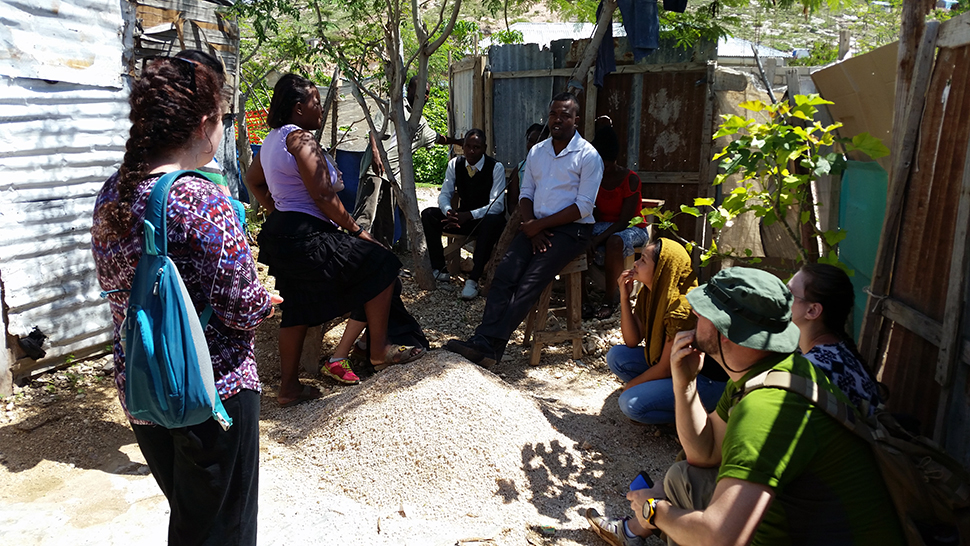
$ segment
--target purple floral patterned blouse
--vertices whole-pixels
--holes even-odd
[[[201,176],[186,175],[177,180],[170,191],[167,213],[167,227],[170,257],[177,266],[194,304],[199,311],[208,303],[214,311],[205,332],[211,355],[216,386],[222,400],[232,396],[244,389],[260,392],[254,349],[255,329],[271,312],[270,294],[259,281],[253,256],[235,216],[231,203],[210,181]],[[92,230],[92,247],[99,281],[103,290],[129,289],[141,254],[142,226],[146,201],[160,175],[148,177],[138,185],[132,211],[135,229],[120,239],[113,239],[99,212],[104,202],[118,200],[117,173],[106,181],[97,197]],[[121,331],[128,300],[128,292],[115,292],[108,295],[113,319],[115,379],[122,405],[127,414],[125,399],[125,357],[120,343]],[[128,415],[133,422],[141,424],[146,422],[133,419]]]

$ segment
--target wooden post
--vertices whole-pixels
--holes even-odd
[[[715,190],[713,183],[717,170],[716,165],[712,158],[714,154],[714,145],[713,138],[714,126],[716,122],[714,109],[715,103],[715,95],[713,89],[716,67],[715,62],[709,62],[707,69],[703,122],[701,137],[699,175],[697,197],[715,197]],[[695,240],[701,241],[701,246],[708,247],[713,234],[706,220],[706,216],[702,215],[697,220],[695,231]],[[692,261],[696,267],[699,263],[699,258],[695,258],[692,252]]]
[[[486,152],[489,156],[494,156],[495,152],[494,123],[493,118],[494,114],[493,95],[493,89],[494,83],[490,71],[485,71],[483,83],[484,107],[484,129],[487,143]]]
[[[851,40],[851,34],[850,30],[846,29],[839,30],[839,39],[838,52],[837,57],[839,61],[843,60],[847,54],[850,48]]]
[[[888,294],[895,258],[897,239],[902,217],[906,187],[917,142],[918,133],[934,59],[939,23],[931,22],[926,25],[917,52],[903,49],[903,40],[900,41],[899,61],[900,71],[897,75],[896,106],[894,116],[894,137],[892,145],[892,166],[889,179],[886,211],[870,285],[869,295],[861,328],[859,343],[860,352],[875,372],[882,365],[879,348],[883,319],[878,304]],[[903,78],[902,71],[904,65],[916,72]],[[922,15],[909,14],[919,20],[915,24],[922,24]],[[901,80],[906,80],[905,93],[901,89]],[[908,101],[904,105],[899,102],[904,99]],[[904,23],[903,33],[907,29]],[[904,62],[903,55],[908,55]]]
[[[944,441],[944,423],[950,399],[953,368],[960,354],[961,346],[961,321],[964,311],[965,283],[968,267],[967,237],[970,232],[970,143],[965,154],[964,170],[959,197],[954,233],[946,301],[942,326],[942,337],[938,358],[935,379],[942,387],[936,415],[933,437],[939,444]]]
[[[595,123],[597,112],[598,89],[594,84],[594,68],[590,68],[587,74],[586,81],[586,88],[584,122],[584,136],[586,140],[591,142],[595,135]]]
[[[603,3],[603,8],[597,21],[594,33],[583,54],[581,62],[575,67],[567,83],[567,91],[576,94],[579,90],[573,83],[578,83],[576,78],[582,78],[593,65],[596,57],[598,49],[606,32],[607,26],[612,24],[612,16],[618,5],[617,0],[605,0]]]

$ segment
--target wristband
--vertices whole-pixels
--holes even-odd
[[[359,228],[355,231],[349,232],[349,234],[353,237],[359,237],[364,230],[363,226],[359,226]]]

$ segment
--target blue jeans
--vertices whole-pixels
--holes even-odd
[[[675,419],[674,397],[672,383],[672,379],[668,377],[639,384],[622,392],[618,401],[621,412],[632,420],[647,424],[673,423]],[[607,354],[607,362],[612,372],[625,382],[630,381],[650,368],[647,364],[643,345],[632,348],[622,345],[618,345],[611,348]],[[696,378],[698,392],[705,409],[709,412],[713,411],[723,392],[726,383],[713,381],[702,374]],[[708,366],[717,362],[708,361]]]

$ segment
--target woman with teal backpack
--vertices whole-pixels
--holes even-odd
[[[165,217],[169,256],[177,266],[193,304],[198,310],[210,306],[214,312],[204,332],[211,358],[216,390],[233,425],[226,430],[214,418],[193,426],[170,429],[129,417],[137,442],[171,507],[168,544],[254,545],[256,540],[260,390],[254,351],[255,328],[273,313],[273,304],[280,302],[260,284],[254,261],[229,199],[200,173],[181,176],[171,188]],[[201,168],[212,159],[222,137],[223,76],[204,64],[181,58],[156,58],[147,62],[140,77],[133,82],[130,100],[132,125],[121,169],[106,181],[96,200],[92,233],[92,247],[99,281],[109,298],[114,326],[115,377],[122,405],[127,414],[125,351],[120,339],[134,273],[142,254],[143,220],[149,194],[164,173]]]

